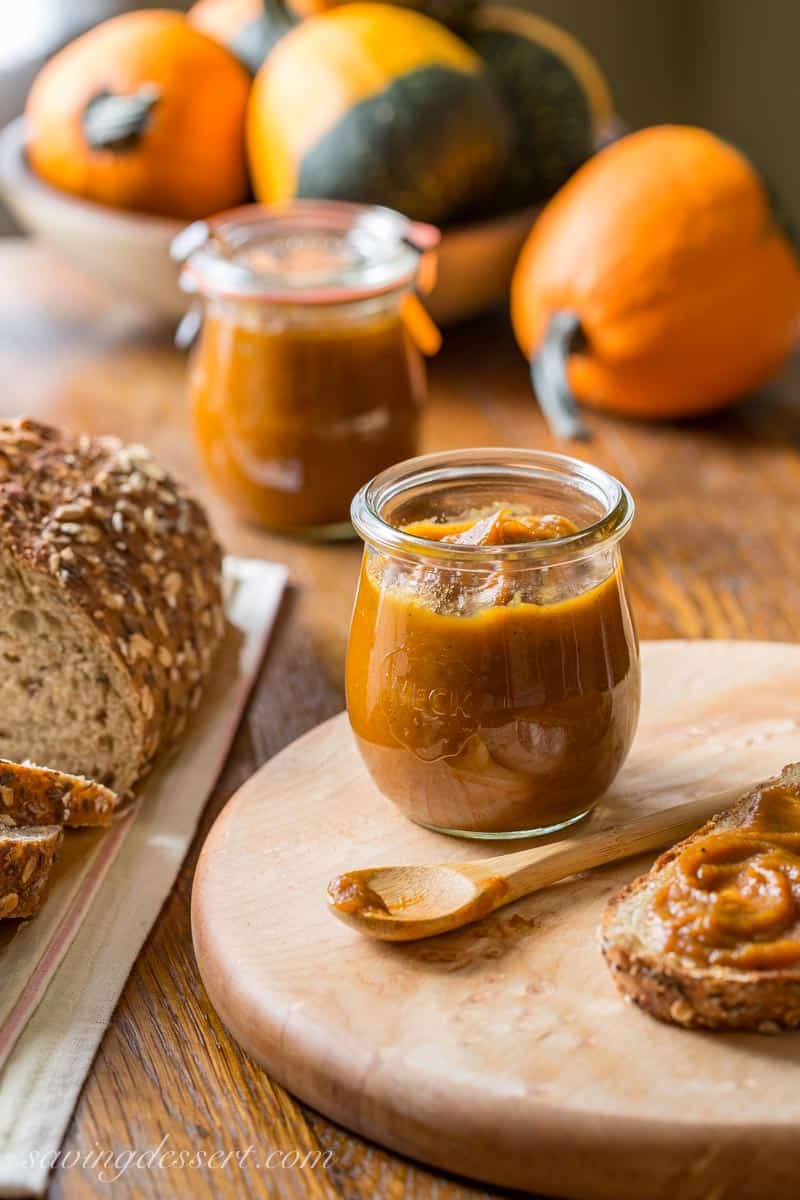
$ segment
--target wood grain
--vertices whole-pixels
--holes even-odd
[[[217,1023],[198,982],[190,945],[187,912],[192,856],[131,976],[67,1134],[66,1150],[154,1148],[166,1134],[173,1146],[258,1144],[334,1151],[329,1171],[186,1170],[182,1172],[128,1171],[114,1186],[114,1197],[345,1197],[349,1200],[458,1200],[487,1193],[418,1168],[348,1135],[288,1097],[238,1051]],[[626,563],[641,637],[722,637],[794,640],[800,636],[800,410],[797,405],[800,366],[797,362],[765,393],[713,421],[651,428],[589,414],[594,440],[578,453],[623,476],[638,502],[638,515],[626,545]],[[91,431],[109,431],[141,440],[208,498],[187,429],[183,363],[163,329],[84,280],[41,248],[5,241],[0,249],[0,410],[5,415],[27,413]],[[359,553],[355,546],[310,547],[276,539],[240,525],[211,500],[217,528],[230,551],[280,559],[290,566],[293,588],[245,721],[199,837],[235,787],[272,754],[342,706],[342,661]],[[452,332],[431,371],[432,397],[423,433],[426,449],[507,443],[553,449],[529,392],[527,376],[501,313]],[[52,1195],[76,1199],[109,1193],[94,1171],[75,1168],[55,1174]]]
[[[796,1146],[800,1036],[714,1038],[656,1023],[625,1004],[602,961],[596,933],[608,897],[653,863],[656,848],[684,837],[800,753],[800,647],[758,641],[651,641],[642,643],[643,699],[639,732],[622,772],[580,832],[561,847],[534,847],[533,854],[573,859],[550,876],[564,881],[435,940],[388,946],[334,922],[323,901],[330,873],[392,862],[463,863],[465,844],[414,825],[379,795],[355,747],[346,714],[339,714],[287,748],[246,782],[215,823],[197,864],[192,910],[198,966],[219,1016],[254,1057],[294,1092],[335,1119],[414,1157],[502,1184],[545,1188],[584,1200],[706,1200],[715,1194],[728,1200],[796,1200],[800,1183]],[[599,842],[616,850],[643,824],[660,827],[663,841],[638,840],[651,853],[570,879],[589,865],[586,848]],[[469,844],[471,874],[497,878],[496,844]],[[257,917],[275,904],[278,920],[260,925]]]

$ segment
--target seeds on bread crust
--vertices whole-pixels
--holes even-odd
[[[0,537],[4,560],[36,593],[35,577],[53,582],[80,627],[80,617],[88,621],[87,652],[97,658],[97,678],[108,677],[127,714],[126,746],[102,775],[116,791],[124,792],[149,769],[160,748],[176,738],[224,632],[221,578],[221,553],[201,508],[140,445],[123,446],[116,438],[74,436],[32,421],[0,421]],[[0,737],[0,754],[17,759],[33,752],[38,760],[56,761],[76,772],[96,775],[96,760],[64,762],[52,753],[43,716],[44,734],[27,752],[18,737]],[[58,724],[58,707],[47,717]]]
[[[18,764],[0,758],[0,823],[10,823],[15,826],[34,826],[62,824],[72,827],[109,826],[119,798],[108,788],[91,780],[28,763]]]
[[[31,917],[39,911],[45,898],[54,865],[63,840],[63,830],[56,825],[21,829],[0,828],[0,919]]]

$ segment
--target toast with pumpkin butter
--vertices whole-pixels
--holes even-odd
[[[650,871],[623,888],[607,905],[601,929],[603,953],[620,991],[652,1016],[689,1028],[770,1032],[800,1027],[800,762],[786,766],[780,775],[754,787],[736,805],[715,817],[690,837],[663,854]]]

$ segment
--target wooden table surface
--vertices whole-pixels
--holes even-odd
[[[172,1149],[221,1155],[209,1163],[172,1170],[132,1166],[113,1185],[113,1198],[345,1197],[349,1200],[458,1200],[497,1193],[428,1171],[348,1134],[288,1095],[238,1050],[211,1010],[196,972],[189,929],[189,899],[196,854],[214,817],[231,794],[258,766],[296,737],[343,707],[342,665],[359,552],[355,544],[321,547],[292,543],[241,526],[206,492],[187,427],[184,360],[148,316],[100,290],[41,248],[9,240],[0,244],[0,370],[2,415],[26,414],[79,429],[143,442],[207,501],[224,545],[231,551],[287,562],[292,585],[246,716],[180,878],[131,974],[82,1094],[63,1147],[72,1152]],[[590,415],[593,440],[576,452],[620,476],[633,492],[639,510],[624,555],[641,637],[797,639],[800,635],[800,371],[795,363],[763,393],[721,417],[691,425],[648,427]],[[431,401],[424,426],[424,449],[492,445],[554,448],[532,400],[525,370],[502,315],[448,333],[445,349],[431,367]],[[109,1195],[109,1186],[88,1166],[56,1171],[50,1194],[80,1200]],[[292,1166],[310,1151],[330,1152],[327,1166]],[[273,1156],[271,1169],[258,1169],[270,1151],[299,1151],[299,1156]]]

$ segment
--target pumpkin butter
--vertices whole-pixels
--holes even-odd
[[[629,749],[639,713],[639,673],[637,647],[619,559],[581,559],[548,567],[526,558],[526,547],[576,534],[576,524],[560,514],[538,514],[517,505],[498,504],[491,512],[455,522],[419,521],[402,526],[402,533],[453,549],[454,558],[366,553],[355,607],[347,663],[348,710],[361,754],[377,786],[413,820],[443,830],[486,835],[543,830],[562,826],[586,813],[613,781]],[[478,569],[469,562],[467,547],[516,548]]]
[[[383,208],[333,201],[302,200],[266,208],[252,204],[187,227],[173,240],[172,256],[183,263],[180,285],[199,300],[178,333],[186,341],[199,331],[190,376],[194,425],[204,466],[217,491],[247,521],[279,532],[324,539],[351,536],[350,502],[364,481],[415,451],[427,380],[421,348],[432,351],[438,339],[414,293],[432,286],[438,231]]]
[[[219,491],[244,518],[275,530],[307,529],[347,522],[351,498],[363,481],[396,459],[414,453],[425,388],[424,365],[397,311],[380,310],[372,314],[329,316],[314,327],[288,328],[285,322],[249,322],[225,307],[210,305],[200,344],[194,358],[192,377],[194,423],[205,467]]]
[[[702,965],[717,965],[755,971],[786,968],[800,963],[800,784],[784,778],[766,783],[753,794],[744,819],[730,828],[720,828],[686,845],[677,857],[674,872],[655,898],[652,913],[654,931],[664,951],[679,953]]]
[[[388,913],[389,909],[381,896],[357,875],[346,873],[333,879],[328,886],[328,896],[333,906],[343,912],[350,914],[373,913]]]

